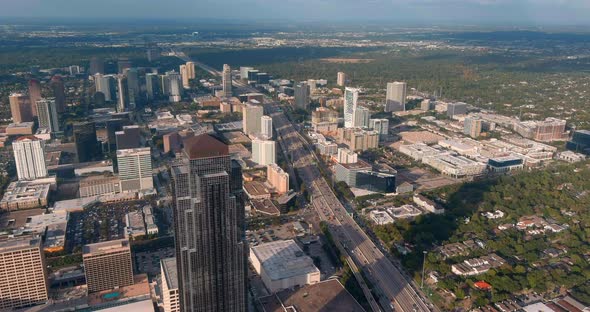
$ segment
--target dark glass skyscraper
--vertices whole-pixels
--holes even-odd
[[[234,312],[247,310],[246,284],[247,246],[245,242],[244,213],[240,189],[241,171],[238,167],[232,166],[227,145],[206,134],[189,138],[184,141],[184,152],[180,162],[172,168],[175,208],[174,212],[176,249],[180,300],[182,311],[189,312]]]
[[[82,123],[77,123],[73,125],[73,132],[74,140],[76,147],[78,158],[79,163],[91,161],[101,154],[98,144],[95,125],[93,122],[84,122]]]
[[[56,75],[51,78],[50,86],[53,92],[53,95],[55,99],[56,108],[58,113],[62,113],[65,112],[66,108],[66,102],[65,87],[64,82],[61,76]]]

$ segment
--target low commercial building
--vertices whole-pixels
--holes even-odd
[[[131,238],[135,239],[146,235],[146,230],[143,215],[141,211],[134,211],[127,213],[125,218],[126,228],[127,235]]]
[[[248,181],[250,182],[245,182],[243,185],[243,189],[245,193],[249,199],[270,199],[271,197],[271,192],[268,188],[268,187],[264,185],[264,183],[256,181]]]
[[[415,194],[413,197],[413,202],[419,207],[429,212],[437,214],[441,214],[444,213],[444,209],[437,204],[431,200],[420,194]]]
[[[565,129],[566,125],[566,121],[554,118],[548,118],[543,121],[522,121],[514,123],[513,128],[515,132],[526,138],[544,142],[559,141],[566,140],[568,135]]]
[[[116,194],[120,192],[120,181],[118,177],[111,174],[101,175],[88,176],[80,178],[79,185],[79,193],[80,197],[85,197],[101,195],[110,194]]]
[[[344,182],[350,187],[356,187],[357,183],[357,177],[359,172],[367,172],[372,170],[371,165],[359,159],[356,163],[347,163],[343,164],[337,163],[334,165],[335,177],[336,182]]]
[[[23,135],[33,135],[34,131],[34,122],[23,122],[19,123],[13,123],[9,124],[6,128],[6,134],[10,136]]]
[[[465,260],[461,263],[455,264],[451,266],[451,270],[454,274],[462,276],[472,276],[482,274],[486,272],[491,269],[499,267],[506,263],[504,259],[497,255],[493,253],[492,254],[478,258],[476,258]]]
[[[472,160],[462,156],[457,156],[445,153],[434,156],[430,156],[423,158],[422,162],[425,164],[430,166],[439,171],[443,174],[455,178],[461,178],[480,175],[485,173],[486,165],[482,163]]]
[[[355,152],[347,148],[338,148],[337,158],[336,161],[341,164],[347,164],[356,163],[358,160],[358,154]]]
[[[422,214],[422,211],[412,205],[402,205],[404,206],[396,207],[391,207],[387,208],[387,211],[392,218],[397,219],[407,219],[416,217]]]
[[[401,132],[400,135],[402,141],[409,144],[416,144],[420,143],[427,144],[435,144],[444,139],[442,136],[432,133],[428,131],[412,131],[410,132]]]
[[[270,199],[257,199],[255,200],[251,200],[252,206],[253,209],[259,214],[261,214],[267,216],[277,216],[281,215],[279,210],[273,203]]]
[[[250,249],[250,261],[255,270],[261,277],[266,287],[270,292],[274,293],[281,290],[320,282],[320,271],[313,263],[312,259],[304,253],[294,240],[287,240],[272,242],[255,246]]]
[[[423,143],[416,143],[418,144],[406,145],[401,145],[399,151],[403,154],[417,161],[422,161],[422,159],[429,156],[433,156],[437,155],[441,153],[439,150],[429,146]]]
[[[393,174],[374,171],[362,171],[357,173],[356,180],[356,184],[354,187],[367,190],[369,191],[385,193],[394,193],[396,190],[395,186],[396,180],[396,176]]]
[[[42,207],[46,207],[48,203],[49,192],[51,187],[51,183],[39,183],[35,181],[17,181],[9,184],[0,203],[0,208],[8,211],[33,208]]]
[[[508,156],[493,158],[489,159],[487,164],[488,168],[491,172],[500,173],[508,172],[516,170],[521,170],[524,166],[524,159],[521,157],[510,155],[512,156]]]
[[[394,222],[394,220],[388,213],[384,211],[373,210],[369,212],[369,216],[370,218],[375,224],[380,225],[390,224]]]
[[[565,152],[561,152],[556,155],[556,159],[568,162],[569,163],[574,163],[578,162],[583,161],[587,158],[584,154],[578,153],[571,151],[563,151]]]
[[[177,265],[176,258],[167,258],[161,260],[161,283],[162,299],[164,312],[180,312],[179,292],[178,279]]]

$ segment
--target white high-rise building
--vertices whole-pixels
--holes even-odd
[[[54,99],[41,99],[36,102],[39,125],[40,128],[44,128],[49,130],[49,132],[59,132],[59,125],[56,104]]]
[[[258,138],[255,138],[252,142],[252,161],[260,165],[268,165],[276,162],[276,145],[275,141],[270,140],[266,140]]]
[[[247,135],[256,135],[260,134],[261,130],[261,119],[263,115],[263,108],[262,106],[247,104],[243,109],[243,132]]]
[[[100,92],[104,94],[105,101],[110,102],[115,100],[116,96],[116,85],[115,83],[116,77],[112,75],[103,75],[98,73],[94,75],[96,92]]]
[[[345,90],[344,101],[344,122],[345,128],[350,128],[354,127],[354,113],[357,107],[358,96],[359,94],[359,90],[354,88],[348,88],[348,86]]]
[[[355,110],[354,111],[354,118],[353,127],[360,128],[365,128],[369,126],[370,112],[371,111],[367,108],[362,106],[357,106]]]
[[[272,118],[269,116],[262,116],[261,119],[261,131],[260,133],[263,138],[268,139],[272,139],[273,135],[273,129]]]
[[[33,180],[46,177],[48,175],[45,162],[45,155],[44,153],[45,145],[44,141],[32,136],[26,136],[18,138],[13,144],[12,143],[18,178],[20,180]]]
[[[344,87],[346,83],[346,74],[343,72],[338,72],[337,75],[337,85],[341,87]]]
[[[387,119],[370,119],[369,122],[369,128],[371,128],[379,133],[381,139],[387,136],[389,131],[389,120]]]
[[[223,67],[222,78],[223,96],[226,97],[231,97],[232,95],[232,84],[231,69],[229,65],[224,63]]]
[[[117,150],[117,158],[118,168],[121,190],[121,192],[128,192],[153,189],[153,173],[151,157],[151,151],[149,147],[141,148]]]
[[[247,80],[248,78],[248,72],[255,69],[253,67],[249,67],[243,66],[241,67],[240,68],[240,79]]]
[[[407,86],[406,82],[392,82],[387,84],[386,100],[385,109],[386,112],[405,111],[406,95],[407,97],[406,90]]]

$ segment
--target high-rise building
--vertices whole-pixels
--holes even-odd
[[[94,122],[81,122],[73,125],[73,135],[78,157],[78,163],[87,162],[91,161],[101,154],[100,151],[97,139],[96,130]]]
[[[170,103],[171,102],[180,102],[182,98],[182,78],[180,74],[174,71],[166,72],[166,76],[165,81],[166,88],[165,88],[168,93]]]
[[[361,106],[357,106],[357,107],[354,111],[354,118],[353,127],[362,128],[364,128],[369,127],[370,111],[368,108]]]
[[[146,93],[148,101],[152,101],[160,97],[161,91],[158,74],[154,73],[149,73],[147,74],[146,75]]]
[[[66,108],[66,102],[65,85],[63,80],[61,76],[57,75],[56,75],[51,78],[50,86],[53,92],[53,95],[55,99],[56,107],[58,113],[62,113],[65,112]]]
[[[357,89],[347,87],[345,90],[344,101],[344,124],[345,128],[350,128],[354,127],[354,112],[356,111],[359,92],[359,90]]]
[[[285,193],[289,191],[289,175],[280,167],[274,163],[267,166],[267,179],[270,185],[274,187],[279,194]]]
[[[48,129],[51,133],[60,131],[59,127],[59,123],[57,110],[55,100],[53,99],[39,99],[36,104],[38,115],[39,128],[43,128]]]
[[[179,294],[178,279],[177,262],[176,258],[167,258],[165,259],[161,259],[161,278],[162,300],[163,304],[164,312],[181,312]]]
[[[126,73],[128,87],[129,103],[132,108],[136,107],[139,103],[141,98],[140,93],[141,89],[138,70],[135,68],[129,68]]]
[[[341,87],[344,87],[346,83],[346,74],[343,72],[338,72],[337,75],[337,85]]]
[[[123,57],[124,58],[119,58],[117,61],[118,73],[120,74],[124,74],[126,70],[132,67],[132,65],[131,61],[127,58]]]
[[[262,106],[247,104],[243,110],[243,130],[246,135],[258,135],[261,131],[261,119],[263,115],[263,108]]]
[[[95,74],[94,77],[96,92],[100,92],[100,93],[104,94],[105,101],[110,102],[115,101],[117,94],[117,88],[116,77],[112,75]]]
[[[130,244],[127,239],[121,239],[85,245],[83,248],[83,262],[88,292],[91,293],[133,285],[133,275],[132,258]]]
[[[467,104],[462,102],[457,102],[455,103],[448,103],[447,108],[447,116],[451,118],[455,116],[456,115],[462,115],[467,113]]]
[[[196,72],[195,63],[191,61],[185,63],[186,67],[188,76],[191,80],[196,78]]]
[[[42,246],[41,238],[26,236],[21,236],[5,239],[0,242],[0,295],[0,310],[5,311],[11,311],[17,309],[46,303],[48,299],[48,292],[46,267],[44,253]]]
[[[276,142],[271,140],[267,140],[260,138],[256,138],[252,140],[252,161],[260,165],[268,165],[276,162]]]
[[[406,82],[399,82],[395,81],[397,82],[392,82],[387,84],[386,98],[385,111],[388,112],[405,111],[406,97],[407,96],[406,92],[407,86]]]
[[[28,88],[31,106],[32,115],[37,117],[36,107],[35,103],[36,104],[39,99],[41,99],[41,86],[39,80],[34,78],[29,80],[28,84]]]
[[[373,129],[379,133],[380,139],[386,138],[389,132],[389,120],[387,119],[370,119],[369,122],[369,128]]]
[[[25,137],[20,137],[13,142],[13,150],[18,178],[20,180],[34,180],[40,178],[47,177],[48,174],[45,162],[45,142],[33,136],[23,136]]]
[[[27,122],[33,121],[32,107],[30,101],[30,97],[20,93],[14,93],[9,95],[9,99],[10,109],[12,117],[14,123],[18,123]]]
[[[127,78],[123,75],[118,75],[117,78],[117,112],[125,112],[129,106],[129,102],[128,83]]]
[[[116,150],[139,148],[141,146],[141,133],[140,129],[138,125],[129,125],[127,126],[123,126],[121,130],[115,132]]]
[[[469,136],[473,138],[476,138],[480,136],[482,131],[483,120],[477,117],[469,117],[465,119],[464,124],[464,134]]]
[[[317,90],[317,81],[314,79],[309,79],[308,78],[307,83],[309,87],[309,90],[310,94],[315,94]]]
[[[117,163],[121,188],[121,192],[129,192],[153,189],[153,173],[151,157],[151,150],[148,146],[144,148],[140,148],[117,150]]]
[[[187,67],[184,63],[182,66],[181,64],[179,70],[181,75],[183,88],[188,89],[190,88],[190,79]]]
[[[103,74],[105,74],[105,71],[104,60],[98,57],[92,57],[90,60],[89,69],[89,73],[90,75],[94,75],[98,73]]]
[[[181,164],[172,167],[172,172],[174,195],[174,222],[176,253],[181,311],[202,312],[235,312],[247,310],[246,286],[247,282],[247,246],[245,242],[244,213],[241,197],[241,174],[239,166],[232,166],[227,145],[206,134],[188,138],[184,142],[184,151]]]
[[[156,44],[151,43],[147,45],[146,50],[146,54],[148,61],[148,62],[152,62],[160,58],[161,55],[159,47]]]
[[[245,80],[249,79],[248,78],[248,72],[255,69],[252,67],[247,67],[244,66],[240,67],[240,79]]]
[[[273,135],[273,129],[272,118],[269,116],[262,116],[261,119],[261,131],[260,133],[262,137],[268,139],[272,139]]]
[[[226,97],[231,97],[232,95],[232,82],[231,69],[229,65],[224,63],[223,67],[222,78],[223,96]]]
[[[295,85],[294,90],[295,104],[295,108],[299,109],[308,110],[310,102],[310,89],[309,85],[305,82],[302,82]]]

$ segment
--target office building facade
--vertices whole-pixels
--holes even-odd
[[[46,177],[48,174],[45,162],[45,145],[44,141],[32,136],[19,137],[14,143],[13,141],[13,151],[15,159],[15,163],[17,171],[18,180],[33,180]]]
[[[11,311],[17,309],[46,303],[48,299],[48,291],[46,267],[41,238],[26,236],[20,237],[8,238],[0,242],[0,310],[5,311]]]
[[[268,165],[276,162],[276,142],[271,140],[267,140],[259,138],[255,138],[252,142],[252,161],[260,165]]]
[[[128,79],[123,75],[118,75],[117,78],[117,112],[124,112],[128,110],[129,104]]]
[[[272,118],[269,116],[262,116],[261,119],[261,131],[260,133],[262,137],[268,139],[272,139],[273,135],[273,131]]]
[[[573,133],[572,137],[566,144],[567,149],[573,151],[582,153],[590,155],[590,130],[578,130]]]
[[[94,76],[96,92],[100,92],[100,93],[104,94],[104,98],[106,102],[114,102],[117,97],[117,80],[115,76],[109,75],[95,74]]]
[[[295,108],[304,110],[308,110],[310,102],[310,86],[306,82],[302,82],[297,84],[294,88]]]
[[[181,311],[202,312],[214,312],[221,311],[230,312],[247,311],[247,302],[246,288],[247,282],[247,246],[245,242],[244,211],[241,199],[241,175],[239,166],[232,166],[227,145],[206,134],[185,139],[182,162],[172,167],[174,195],[174,204],[175,240]]]
[[[30,79],[28,83],[28,88],[31,107],[32,113],[33,116],[37,116],[36,109],[36,105],[37,101],[41,99],[42,95],[41,94],[41,87],[40,83],[38,79]]]
[[[148,101],[153,101],[161,96],[161,89],[160,87],[158,74],[154,73],[147,73],[146,76],[146,96]]]
[[[151,149],[148,147],[144,148],[117,150],[117,159],[119,176],[121,188],[121,192],[129,192],[153,189],[153,173],[151,157]]]
[[[386,96],[385,111],[390,112],[405,111],[405,107],[407,94],[406,95],[407,90],[407,86],[406,82],[399,82],[395,81],[397,82],[392,82],[387,84]]]
[[[80,123],[73,124],[73,134],[78,158],[78,162],[88,162],[96,158],[101,154],[97,139],[95,123],[93,122],[84,122]]]
[[[368,108],[361,106],[357,106],[357,107],[354,111],[354,118],[353,127],[360,128],[364,128],[369,127],[370,114],[370,110]]]
[[[43,128],[49,130],[51,133],[60,131],[59,124],[58,115],[55,100],[53,99],[41,99],[36,102],[38,116],[39,128]]]
[[[162,300],[164,312],[181,312],[179,294],[178,279],[177,262],[176,258],[167,258],[161,260],[161,282]]]
[[[244,107],[243,114],[243,130],[246,135],[258,135],[261,131],[261,121],[263,114],[263,107],[261,106],[248,104]]]
[[[88,291],[90,293],[103,291],[133,285],[134,281],[133,276],[132,258],[130,244],[127,239],[121,239],[86,245],[83,248],[83,261]]]
[[[387,137],[389,133],[389,120],[387,119],[370,119],[369,122],[369,128],[370,128],[379,133],[380,139],[383,139]]]
[[[462,102],[457,102],[455,103],[449,103],[447,106],[447,116],[451,118],[452,118],[457,115],[463,115],[467,113],[467,104]]]
[[[10,109],[12,117],[14,123],[18,123],[27,122],[33,121],[33,117],[32,106],[30,102],[30,97],[20,93],[14,93],[9,95],[9,99]]]

